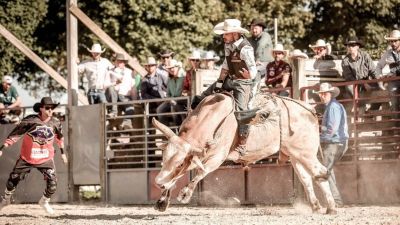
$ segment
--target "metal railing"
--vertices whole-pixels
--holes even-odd
[[[377,89],[369,91],[360,92],[360,87],[366,84],[378,86],[378,82],[388,82],[400,80],[400,77],[389,77],[380,79],[338,82],[331,84],[341,89],[341,93],[337,98],[344,106],[347,112],[349,129],[349,149],[342,160],[346,161],[379,160],[386,160],[399,159],[400,151],[399,147],[400,139],[400,111],[393,110],[390,105],[391,99],[400,97],[399,93],[386,90],[381,90]],[[318,85],[301,88],[301,96],[303,100],[315,106],[318,114],[322,115],[323,111],[322,104],[314,91],[318,89]],[[354,95],[352,96],[347,92],[345,87],[349,85],[353,85],[353,91]],[[375,105],[378,109],[372,110],[367,110],[367,105]]]

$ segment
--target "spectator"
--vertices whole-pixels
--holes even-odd
[[[251,37],[248,38],[249,42],[250,42],[254,49],[255,60],[257,65],[262,65],[266,66],[266,64],[274,60],[271,51],[273,47],[271,37],[268,33],[269,32],[265,31],[266,25],[264,21],[260,19],[253,19],[250,24],[247,25],[251,28],[250,29]]]
[[[363,47],[363,42],[355,36],[347,39],[345,43],[347,49],[347,53],[342,62],[342,74],[346,81],[365,80],[372,79],[376,79],[376,75],[375,66],[369,54],[359,49]],[[370,91],[378,89],[378,84],[365,84],[359,87],[359,93],[361,93],[365,90],[366,91]],[[347,85],[346,88],[347,92],[351,94],[352,98],[354,96],[354,92],[353,85]],[[370,110],[376,110],[380,108],[380,104],[376,103],[372,103]]]
[[[265,78],[266,72],[266,65],[274,60],[271,51],[273,47],[270,35],[265,31],[266,25],[264,21],[260,19],[253,19],[249,25],[250,29],[251,37],[248,39],[254,49],[254,53],[257,69],[257,76],[253,79],[253,83],[251,88],[250,99],[249,97],[248,107],[252,109],[253,101],[254,97],[258,91],[260,87],[260,81]]]
[[[18,108],[22,106],[22,101],[15,87],[12,84],[13,80],[14,79],[10,76],[5,75],[2,79],[2,84],[0,87],[0,123],[17,123],[20,121],[19,117],[22,111]]]
[[[194,78],[196,70],[199,69],[200,65],[201,55],[200,57],[200,52],[196,50],[194,50],[189,58],[190,68],[186,71],[186,75],[183,82],[183,86],[182,95],[186,96],[190,96],[191,94],[191,83]]]
[[[207,51],[202,59],[204,63],[202,69],[211,70],[218,70],[218,68],[215,64],[216,62],[220,60],[221,59],[217,56],[215,56],[213,51]]]
[[[316,43],[313,45],[309,45],[309,46],[313,51],[316,54],[312,57],[315,59],[326,60],[336,60],[337,58],[337,56],[331,55],[331,45],[323,40],[322,39],[318,39]]]
[[[147,72],[148,72],[146,76],[142,79],[141,88],[141,96],[143,100],[150,99],[162,98],[166,96],[166,94],[164,95],[167,85],[162,75],[156,73],[157,67],[157,63],[154,57],[149,57],[147,63],[144,64],[144,66]],[[155,112],[158,105],[157,103],[151,103],[149,107],[150,112]]]
[[[132,104],[126,105],[127,104],[118,106],[114,103],[120,102],[127,102],[133,100],[132,91],[135,87],[135,81],[132,76],[132,70],[126,67],[125,65],[128,60],[124,54],[118,53],[116,56],[115,64],[116,66],[114,69],[110,70],[109,74],[111,82],[111,86],[108,88],[110,95],[112,104],[114,102],[112,113],[116,116],[118,108],[122,111],[125,116],[132,115],[134,114],[134,108]],[[122,125],[122,129],[132,129],[132,123],[130,118],[124,118]]]
[[[378,77],[383,77],[382,71],[386,64],[390,69],[390,73],[385,76],[400,76],[400,30],[393,30],[389,36],[384,36],[385,40],[387,40],[390,45],[390,49],[386,50],[380,59],[376,67],[376,73]],[[400,80],[389,81],[387,88],[388,90],[397,94],[399,93]],[[391,104],[392,110],[397,112],[400,111],[398,97],[391,97]],[[400,118],[399,114],[395,114],[395,118]],[[381,83],[380,88],[384,90],[385,89]]]
[[[47,184],[43,195],[38,203],[47,213],[52,214],[54,211],[49,204],[51,196],[56,192],[57,178],[54,162],[54,157],[55,151],[52,143],[56,141],[60,149],[61,156],[65,164],[67,163],[67,158],[64,152],[63,136],[62,127],[60,121],[52,116],[54,108],[58,106],[58,103],[54,103],[50,97],[43,97],[40,103],[36,103],[33,108],[38,114],[26,116],[22,121],[8,136],[4,144],[0,148],[0,157],[3,149],[16,143],[21,136],[23,136],[23,140],[21,148],[20,156],[15,165],[7,181],[6,186],[5,195],[0,204],[0,210],[11,203],[11,198],[15,191],[19,182],[24,179],[26,175],[30,172],[32,168],[36,168],[42,173]]]
[[[78,72],[86,77],[88,81],[88,91],[87,95],[89,104],[94,104],[103,103],[107,102],[106,98],[105,93],[109,79],[107,76],[110,69],[114,68],[114,65],[107,59],[101,57],[101,54],[106,50],[101,48],[100,44],[93,44],[91,49],[87,49],[91,54],[91,59],[84,61],[78,65]]]
[[[164,84],[161,89],[161,97],[166,97],[166,87],[168,80],[169,72],[167,68],[166,67],[170,66],[171,61],[173,58],[175,54],[175,53],[169,50],[164,50],[158,54],[161,59],[161,63],[159,65],[156,70],[156,73],[163,83]]]
[[[292,70],[289,64],[283,60],[287,54],[287,50],[284,49],[282,44],[277,44],[273,50],[272,49],[272,54],[275,60],[267,65],[266,69],[267,73],[265,81],[267,87],[272,88],[284,88],[292,86],[292,78],[291,76]],[[280,96],[290,96],[290,91],[286,90],[282,90],[278,92]]]
[[[318,93],[321,100],[326,106],[323,116],[321,126],[321,135],[320,133],[321,146],[323,154],[323,161],[328,171],[328,180],[331,191],[338,206],[342,206],[343,202],[339,191],[337,187],[333,167],[336,162],[340,160],[347,150],[349,137],[348,132],[347,117],[346,112],[342,104],[339,103],[336,99],[340,92],[340,91],[337,87],[333,87],[328,83],[321,83]]]
[[[169,71],[170,77],[168,81],[167,90],[167,97],[171,98],[172,97],[178,97],[182,96],[182,92],[183,84],[185,78],[181,63],[175,60],[171,60],[171,65],[166,67]],[[181,112],[185,110],[186,101],[181,101],[169,100],[164,102],[157,107],[157,114],[169,112]],[[172,115],[174,125],[180,125],[184,118],[184,115]],[[168,121],[166,116],[159,116],[159,120],[163,123],[168,126]]]

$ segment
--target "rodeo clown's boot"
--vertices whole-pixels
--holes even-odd
[[[38,204],[49,214],[53,214],[54,212],[54,211],[50,205],[49,202],[50,202],[50,198],[47,198],[47,197],[43,195],[39,201]]]
[[[5,192],[5,193],[4,197],[1,197],[0,207],[0,211],[1,210],[5,207],[11,204],[11,199],[12,195],[15,191],[15,189],[12,191],[8,191],[6,187]]]

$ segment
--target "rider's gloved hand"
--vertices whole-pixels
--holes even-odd
[[[215,88],[214,86],[214,91],[215,93],[219,93],[223,91],[222,87],[223,83],[223,81],[222,80],[218,80],[216,83]]]

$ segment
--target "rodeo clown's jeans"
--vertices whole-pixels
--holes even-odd
[[[333,167],[336,162],[340,160],[347,150],[348,148],[348,141],[344,141],[346,142],[336,143],[321,143],[322,150],[323,152],[323,162],[324,166],[326,166],[328,170],[329,176],[328,180],[330,188],[336,203],[342,205],[343,203],[340,192],[339,191],[337,187],[336,180],[334,173]]]

